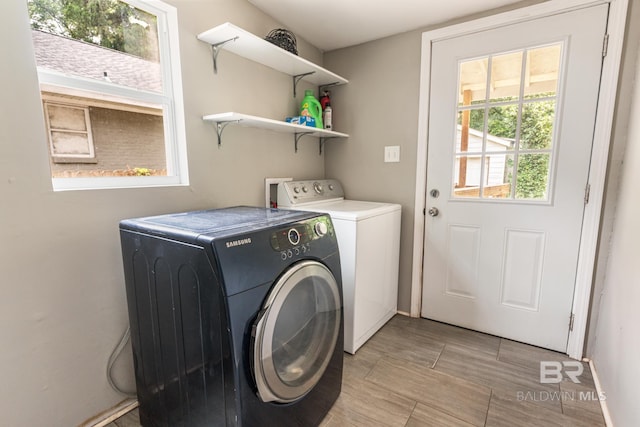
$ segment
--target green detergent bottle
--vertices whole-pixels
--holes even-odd
[[[316,128],[324,128],[322,120],[322,110],[320,102],[316,99],[314,95],[312,90],[306,90],[305,95],[301,103],[300,116],[309,116],[315,119]]]

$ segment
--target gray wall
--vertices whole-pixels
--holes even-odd
[[[629,4],[625,41],[621,66],[616,111],[613,125],[612,142],[608,165],[607,178],[597,260],[591,304],[591,313],[589,321],[589,331],[586,344],[586,353],[590,358],[593,353],[595,342],[595,333],[600,313],[599,309],[604,289],[604,284],[606,276],[617,205],[620,194],[620,184],[629,135],[631,121],[630,116],[632,99],[634,94],[633,88],[637,79],[636,73],[637,63],[639,57],[638,48],[640,44],[640,2],[631,0]]]
[[[332,141],[327,144],[325,168],[326,176],[340,180],[343,184],[347,198],[398,203],[402,205],[402,220],[398,305],[399,311],[410,312],[410,302],[415,184],[421,32],[411,32],[350,48],[343,49],[325,54],[325,66],[335,72],[348,78],[350,84],[336,88],[332,92],[332,108],[335,128],[350,135],[347,141]],[[384,146],[400,145],[400,163],[384,163]]]
[[[281,26],[243,0],[171,0],[178,7],[188,150],[191,185],[186,187],[52,192],[47,144],[25,0],[0,1],[0,35],[2,40],[0,68],[0,181],[0,289],[0,332],[1,424],[8,426],[73,426],[123,400],[108,385],[105,374],[106,361],[128,323],[117,226],[119,219],[158,213],[241,204],[263,205],[265,176],[323,177],[324,158],[318,155],[318,144],[304,138],[296,155],[291,135],[236,127],[226,129],[222,148],[218,149],[213,125],[201,121],[202,114],[236,111],[278,119],[294,113],[300,100],[292,100],[291,78],[225,52],[220,54],[220,74],[213,75],[209,46],[197,40],[196,34],[228,20],[259,35]],[[131,358],[129,348],[114,370],[123,387],[132,387]],[[322,53],[299,39],[300,55],[321,64]]]
[[[613,424],[617,426],[631,426],[640,424],[640,407],[637,402],[637,392],[640,369],[637,362],[640,351],[640,309],[640,266],[638,262],[640,231],[640,200],[637,193],[640,176],[640,59],[640,4],[633,2],[630,21],[634,23],[627,41],[625,71],[618,111],[618,120],[623,116],[629,125],[616,132],[614,143],[626,146],[626,150],[616,149],[612,161],[608,198],[617,198],[618,202],[615,210],[610,207],[605,211],[602,245],[604,253],[608,253],[608,257],[601,257],[600,268],[605,267],[597,277],[593,312],[598,318],[592,317],[592,328],[589,344],[589,355],[593,360],[605,393]],[[610,239],[606,233],[609,225],[614,229]]]

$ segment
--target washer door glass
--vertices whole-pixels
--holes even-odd
[[[271,291],[254,327],[254,344],[253,365],[258,394],[263,401],[290,402],[298,399],[308,393],[318,382],[326,369],[336,347],[341,325],[342,307],[339,287],[331,271],[321,263],[314,261],[303,261],[292,266],[277,282]]]

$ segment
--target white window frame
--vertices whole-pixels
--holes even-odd
[[[179,48],[177,9],[159,0],[119,0],[156,16],[158,24],[158,39],[163,87],[162,94],[153,92],[113,85],[106,82],[73,76],[58,72],[37,68],[40,85],[56,86],[109,95],[121,98],[130,99],[134,102],[161,105],[164,112],[163,117],[167,166],[167,176],[95,177],[63,178],[51,178],[54,191],[94,189],[171,186],[189,185],[182,83]]]

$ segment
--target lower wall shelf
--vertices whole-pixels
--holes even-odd
[[[301,125],[293,124],[281,121],[255,116],[233,112],[227,112],[223,113],[202,116],[204,121],[212,122],[216,124],[216,131],[218,138],[218,144],[220,147],[222,140],[222,134],[227,125],[236,124],[241,126],[265,129],[283,133],[294,134],[295,151],[297,152],[298,141],[303,136],[309,136],[319,138],[320,142],[319,148],[321,154],[323,145],[326,139],[335,138],[349,138],[348,134],[317,128]]]

